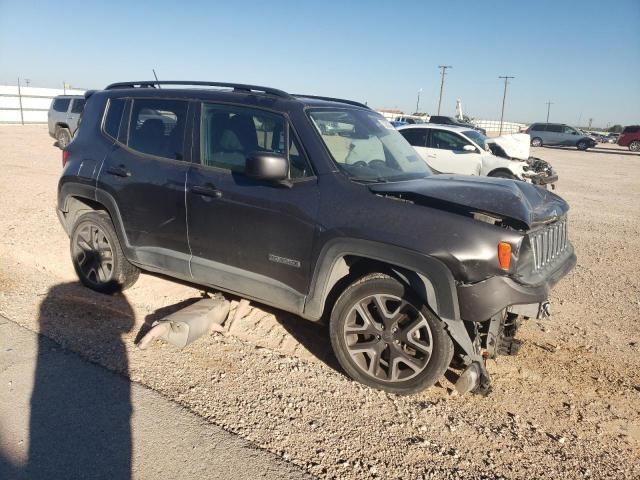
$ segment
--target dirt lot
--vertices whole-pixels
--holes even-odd
[[[551,162],[561,174],[558,192],[571,203],[570,234],[578,253],[578,267],[553,290],[554,317],[549,321],[529,321],[520,335],[526,341],[519,356],[489,362],[495,391],[488,397],[450,395],[445,383],[412,397],[397,397],[362,387],[339,373],[329,347],[326,330],[281,312],[256,308],[226,336],[210,336],[181,351],[160,343],[145,351],[135,349],[134,340],[143,323],[159,317],[171,306],[198,295],[198,290],[146,275],[124,296],[104,297],[77,285],[68,252],[68,241],[54,213],[56,185],[62,157],[43,126],[0,126],[0,314],[32,330],[41,332],[64,347],[155,390],[211,422],[237,434],[320,477],[380,478],[640,478],[640,226],[640,157],[614,145],[581,153],[573,149],[542,148],[533,153]]]

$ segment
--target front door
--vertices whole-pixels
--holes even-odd
[[[185,161],[185,124],[187,117],[188,101],[155,98],[129,100],[130,124],[124,123],[114,147],[103,164],[100,176],[100,183],[114,198],[118,206],[128,245],[132,250],[135,260],[153,269],[171,272],[183,277],[188,276],[189,253],[186,224],[185,186],[189,163]]]
[[[469,175],[479,175],[481,170],[482,162],[482,156],[472,144],[460,135],[452,131],[437,129],[430,129],[430,133],[426,150],[429,158],[428,163],[435,170],[441,173],[449,173]],[[465,150],[466,146],[474,147],[472,151]]]
[[[187,201],[189,238],[192,255],[191,270],[195,280],[278,306],[301,309],[304,297],[309,287],[310,257],[316,232],[315,218],[318,206],[318,188],[316,179],[284,116],[266,111],[242,107],[203,103],[196,118],[199,142],[195,146],[194,165],[189,173]],[[272,151],[289,156],[291,186],[277,185],[254,180],[244,175],[246,157],[255,151]]]

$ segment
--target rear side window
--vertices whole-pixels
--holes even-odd
[[[530,130],[533,131],[545,131],[545,125],[543,124],[535,124],[531,126]]]
[[[54,100],[53,105],[53,110],[59,112],[67,112],[69,105],[71,100],[68,98],[59,98]]]
[[[417,147],[426,147],[427,129],[423,128],[412,128],[410,129],[404,129],[399,131],[403,136],[412,146]]]
[[[180,100],[154,99],[134,99],[131,111],[131,120],[129,128],[128,146],[132,149],[142,153],[174,160],[183,160],[185,123],[186,123],[188,102]]]
[[[430,143],[432,148],[455,151],[462,151],[465,145],[470,145],[470,143],[461,136],[449,131],[432,129]]]
[[[71,111],[72,113],[79,114],[83,112],[84,107],[85,103],[85,99],[74,99]]]
[[[557,133],[563,133],[564,131],[564,125],[550,124],[548,125],[547,126],[546,131]]]
[[[629,126],[625,127],[622,133],[625,134],[631,133],[635,133],[640,132],[640,126]]]
[[[123,112],[126,104],[126,99],[110,99],[106,116],[104,123],[104,132],[114,139],[118,139],[118,135]]]

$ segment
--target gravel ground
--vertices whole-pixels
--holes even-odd
[[[640,277],[637,272],[640,261],[640,156],[613,145],[581,153],[574,149],[540,148],[533,153],[551,162],[561,175],[557,192],[571,203],[570,234],[578,255],[578,267],[553,290],[553,319],[525,323],[519,336],[526,341],[519,355],[488,362],[495,389],[489,397],[451,395],[447,380],[416,396],[398,397],[366,388],[340,374],[330,350],[326,329],[278,311],[254,306],[250,316],[233,325],[228,335],[203,338],[181,351],[160,342],[141,352],[133,342],[143,324],[160,316],[174,305],[200,294],[195,289],[146,275],[124,295],[105,297],[77,285],[68,253],[68,241],[53,212],[61,157],[43,126],[0,126],[0,167],[2,181],[0,205],[0,314],[34,331],[38,331],[72,351],[151,388],[207,420],[254,443],[321,478],[640,478]]]

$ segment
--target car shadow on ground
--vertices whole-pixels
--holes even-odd
[[[124,479],[131,478],[132,446],[130,419],[132,410],[129,381],[123,378],[105,385],[94,375],[94,371],[69,352],[52,354],[61,346],[65,349],[80,352],[91,360],[125,376],[129,373],[127,353],[121,337],[134,326],[134,313],[125,296],[117,295],[108,297],[95,293],[76,283],[63,283],[50,288],[40,306],[38,322],[39,328],[37,360],[30,409],[28,461],[24,468],[24,475],[18,474],[15,478],[43,479],[48,478],[99,478]]]
[[[639,153],[612,148],[602,147],[597,147],[595,148],[591,148],[583,151],[584,153],[607,154],[607,155],[614,154],[632,156],[640,156],[640,153]],[[568,147],[560,146],[550,146],[546,145],[542,147],[545,148],[557,150],[579,151],[574,147],[566,146]]]

